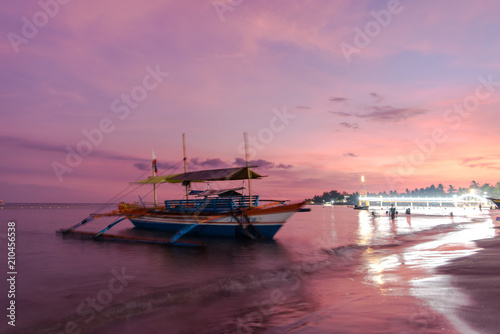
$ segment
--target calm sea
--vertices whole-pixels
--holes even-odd
[[[375,218],[368,212],[345,207],[331,207],[311,206],[312,212],[297,213],[278,233],[273,241],[261,242],[211,238],[195,240],[206,243],[206,248],[185,248],[133,243],[83,240],[58,236],[55,231],[75,224],[97,209],[97,204],[19,204],[15,206],[4,205],[0,212],[0,259],[3,278],[0,285],[1,307],[0,333],[289,333],[467,333],[470,328],[457,314],[467,305],[467,295],[452,285],[452,277],[437,273],[436,268],[459,256],[465,256],[477,250],[472,240],[495,236],[491,214],[477,212],[474,216],[400,215],[393,220],[383,214]],[[134,229],[130,222],[124,221],[109,231],[116,234],[168,238],[167,234]],[[8,273],[8,222],[15,222],[15,275]],[[111,222],[105,219],[87,224],[82,230],[97,232]],[[9,325],[9,308],[11,301],[15,302],[15,327]],[[13,287],[7,279],[15,276],[15,298],[7,294]]]

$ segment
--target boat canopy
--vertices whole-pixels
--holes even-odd
[[[173,182],[174,181],[169,181],[170,178],[179,174],[174,174],[176,175],[170,175],[166,176],[162,175],[158,176],[150,177],[149,178],[134,182],[132,183],[143,184],[156,184],[168,182],[173,183],[180,183],[183,181],[179,181]]]
[[[242,193],[238,192],[240,190],[244,190],[243,186],[236,188],[215,189],[199,190],[191,190],[188,195],[194,195],[198,197],[215,196],[223,197],[234,196],[242,196]]]
[[[166,176],[160,176],[150,177],[146,179],[135,182],[141,184],[155,184],[168,182],[169,183],[194,182],[215,181],[243,180],[246,179],[258,179],[264,177],[253,171],[248,167],[237,167],[235,168],[228,168],[196,171]],[[257,166],[251,166],[252,168]]]

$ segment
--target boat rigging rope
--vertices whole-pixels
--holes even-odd
[[[164,169],[160,174],[159,172],[157,176],[159,176],[166,172],[167,170],[172,169],[173,169],[168,176],[171,176],[173,173],[179,166],[184,161],[179,161],[179,162],[172,166],[166,169]],[[153,192],[155,190],[153,189],[152,189],[143,196],[143,198],[147,196]],[[163,184],[164,183],[159,183],[157,189]],[[143,184],[139,185],[142,186]]]
[[[135,185],[135,181],[136,182],[144,178],[147,173],[150,171],[146,171],[140,175],[137,179],[111,198],[97,209],[96,212],[99,212],[111,204],[116,202],[128,195],[140,187],[144,185],[143,184],[139,184]],[[161,171],[158,175],[159,176],[163,174],[167,171],[171,169],[173,169],[172,170],[169,175],[172,175],[173,173],[179,166],[183,161],[179,161],[179,162]],[[146,194],[146,196],[150,194],[153,191],[151,191]],[[134,187],[132,189],[128,190],[128,189],[132,187]]]
[[[112,197],[106,202],[101,205],[96,211],[96,212],[100,212],[101,211],[112,203],[119,200],[127,195],[131,192],[137,189],[140,185],[136,185],[132,190],[126,191],[133,186],[130,184],[127,186],[117,194]],[[148,172],[149,171],[145,171],[142,175],[133,182],[135,182],[143,178]],[[127,191],[126,193],[123,192]]]

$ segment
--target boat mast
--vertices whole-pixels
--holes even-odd
[[[153,149],[152,154],[152,173],[153,177],[155,177],[157,173],[157,169],[156,164],[157,162],[155,154]],[[156,208],[157,204],[157,198],[156,183],[153,183],[154,202],[154,205]]]
[[[248,151],[248,143],[247,132],[244,132],[245,152],[245,158],[247,170],[248,180],[248,186],[249,200],[249,204],[250,208],[253,207],[252,197],[251,186],[251,173],[249,168]]]
[[[185,133],[182,134],[183,152],[184,169],[184,173],[187,173],[187,161],[186,152],[185,137]],[[189,200],[189,193],[188,189],[189,185],[188,183],[185,184],[186,200]]]

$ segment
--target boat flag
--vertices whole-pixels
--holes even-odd
[[[157,167],[157,161],[154,151],[152,151],[152,167],[155,173],[157,173],[158,172]]]

